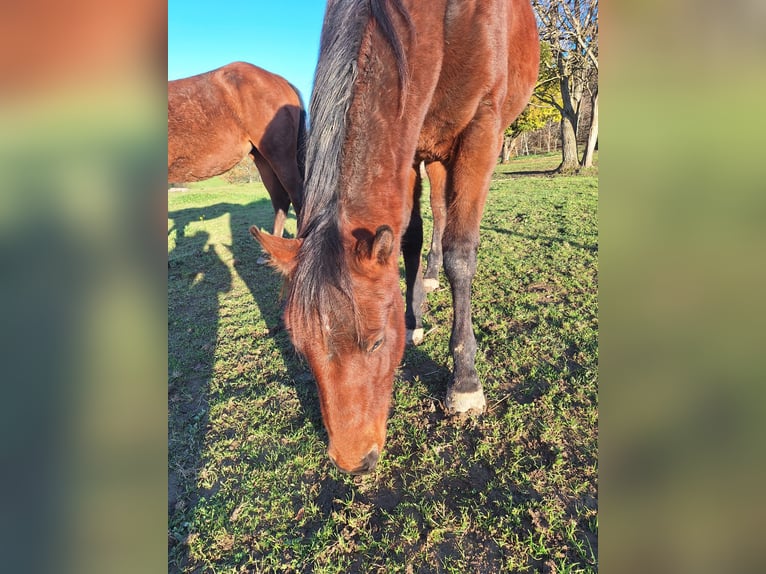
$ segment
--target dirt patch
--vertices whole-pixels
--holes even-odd
[[[369,501],[377,507],[385,511],[389,512],[395,509],[398,504],[403,500],[403,493],[400,491],[384,487],[375,494],[374,497],[369,498]]]

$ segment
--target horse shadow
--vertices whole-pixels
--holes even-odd
[[[175,234],[175,247],[168,254],[168,453],[169,460],[168,487],[169,558],[181,571],[188,558],[187,534],[183,525],[201,497],[212,494],[199,486],[204,442],[209,420],[209,399],[221,318],[219,296],[232,290],[235,273],[245,283],[284,361],[289,379],[295,382],[295,389],[303,412],[317,432],[326,437],[321,421],[318,398],[308,369],[296,355],[281,323],[281,310],[278,303],[281,280],[270,267],[256,263],[262,252],[249,233],[249,226],[270,227],[273,220],[273,209],[269,199],[260,199],[244,205],[224,202],[204,207],[186,208],[168,212],[168,219],[173,221],[167,235]],[[207,231],[195,229],[195,222],[213,220],[224,216],[229,216],[232,242],[214,247]],[[224,256],[227,250],[232,258]]]
[[[498,171],[497,174],[504,177],[517,178],[530,177],[534,176],[539,177],[552,177],[556,175],[557,171],[555,168],[550,170],[518,170]]]
[[[247,206],[237,206],[232,210],[230,218],[232,245],[227,247],[233,255],[237,272],[247,287],[267,327],[269,336],[273,339],[285,366],[288,380],[292,381],[303,414],[309,421],[316,432],[326,439],[326,432],[322,423],[318,398],[308,365],[297,354],[284,327],[282,316],[283,309],[281,298],[283,279],[277,272],[268,265],[257,263],[264,255],[260,247],[249,232],[249,226],[254,225],[260,228],[268,229],[271,222],[272,211],[269,203],[264,200]],[[285,231],[284,236],[290,237],[290,233]]]
[[[593,253],[598,253],[598,243],[596,242],[589,244],[571,240],[572,239],[564,236],[559,236],[521,233],[511,229],[482,225],[481,229],[498,233],[517,237],[534,241],[540,241],[544,246],[549,246],[555,243],[566,243],[575,248],[584,250]]]
[[[177,235],[176,247],[168,254],[168,491],[169,557],[171,561],[183,543],[184,533],[181,526],[188,511],[194,507],[202,494],[196,488],[201,459],[201,450],[209,413],[208,392],[213,373],[214,351],[216,345],[219,319],[218,295],[231,289],[231,273],[208,243],[209,235],[206,231],[184,233],[188,221],[177,222],[175,227],[181,230]],[[183,562],[183,556],[175,557]]]

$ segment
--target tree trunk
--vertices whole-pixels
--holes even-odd
[[[579,169],[579,165],[576,138],[576,117],[569,117],[565,114],[562,114],[561,127],[562,149],[562,161],[557,171],[564,173],[574,173]]]
[[[501,163],[505,164],[509,162],[511,154],[510,143],[512,137],[506,134],[503,137],[501,152]]]
[[[562,155],[562,162],[557,171],[561,173],[573,173],[578,171],[579,167],[579,157],[578,157],[576,136],[577,132],[578,116],[577,107],[575,101],[575,96],[570,89],[569,80],[569,75],[567,72],[566,63],[561,55],[558,56],[558,66],[560,74],[560,84],[562,100],[561,123]]]
[[[598,90],[596,90],[592,100],[592,115],[587,144],[582,163],[582,168],[588,168],[593,166],[593,155],[598,139]]]
[[[551,130],[551,123],[549,122],[546,126],[545,130],[546,132],[546,136],[547,152],[550,153],[551,151],[551,141],[552,137]]]
[[[509,163],[510,159],[515,155],[516,144],[518,137],[514,138],[509,135],[504,135],[503,140],[501,154],[501,164]]]

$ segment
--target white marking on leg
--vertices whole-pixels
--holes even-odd
[[[424,328],[419,328],[417,329],[407,329],[407,333],[406,338],[407,344],[418,346],[423,342],[424,338]]]
[[[433,292],[438,289],[439,283],[438,279],[427,278],[423,280],[423,288],[425,293]]]

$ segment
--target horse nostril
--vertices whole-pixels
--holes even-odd
[[[354,474],[363,474],[371,472],[375,467],[379,458],[379,452],[377,448],[373,448],[364,458],[361,463],[360,467],[353,471]]]

